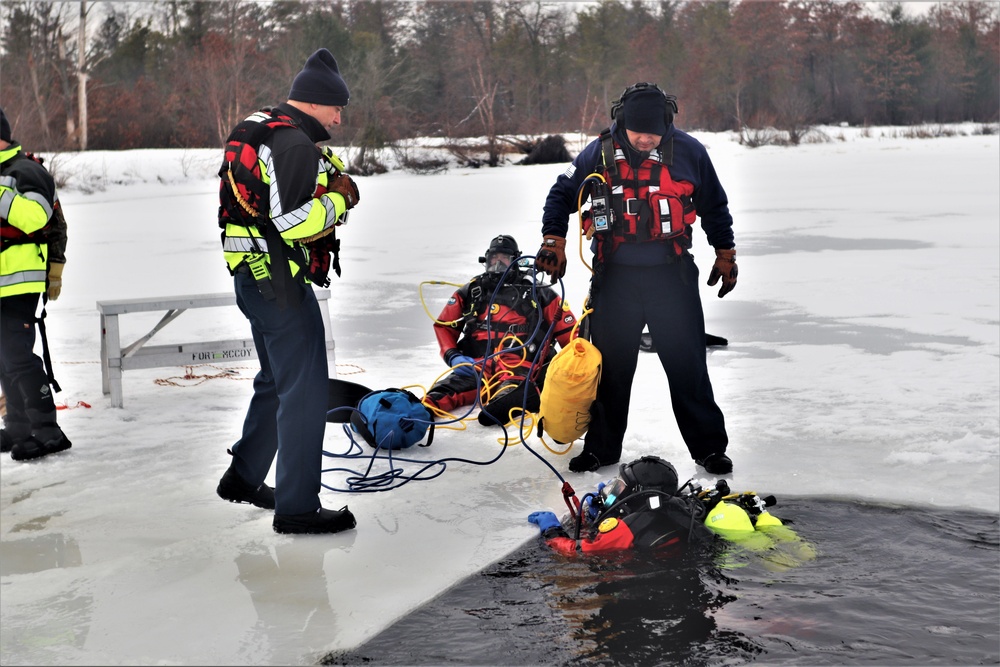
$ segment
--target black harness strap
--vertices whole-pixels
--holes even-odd
[[[47,314],[46,312],[45,305],[48,300],[47,296],[47,292],[43,292],[43,307],[41,315],[37,319],[38,327],[42,345],[43,358],[45,370],[50,384],[55,392],[60,392],[61,388],[54,376],[50,354],[50,349],[48,344],[45,325],[44,321]]]
[[[264,108],[263,112],[270,114],[272,121],[243,120],[231,133],[227,140],[227,147],[235,145],[234,159],[224,163],[219,173],[225,189],[227,180],[231,179],[230,196],[222,198],[222,207],[229,219],[220,218],[220,226],[233,223],[262,230],[267,243],[270,260],[270,273],[278,306],[283,310],[291,303],[296,308],[301,301],[295,298],[294,282],[288,262],[293,261],[304,271],[308,266],[306,258],[286,243],[276,228],[262,211],[268,199],[270,189],[240,160],[243,145],[250,147],[256,156],[265,140],[279,127],[296,127],[294,120],[289,117],[280,115],[270,108]],[[236,183],[243,185],[250,195],[248,201],[240,203]],[[251,233],[250,238],[258,253],[264,254],[255,237]],[[247,204],[252,210],[246,210]]]
[[[600,135],[602,160],[605,171],[612,177],[617,177],[618,171],[615,156],[614,144],[610,128],[606,128]]]

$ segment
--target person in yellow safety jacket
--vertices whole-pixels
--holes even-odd
[[[52,389],[59,389],[52,377],[42,319],[36,316],[39,302],[50,288],[50,271],[54,298],[57,279],[61,285],[61,263],[50,266],[48,231],[57,202],[56,187],[51,175],[38,160],[29,158],[12,138],[12,129],[4,112],[0,108],[0,235],[2,242],[0,258],[0,383],[6,403],[0,439],[0,449],[16,460],[33,459],[70,449],[71,443],[58,424]],[[44,360],[34,353],[36,323],[42,335]]]
[[[334,57],[326,48],[314,52],[294,79],[286,102],[253,116],[237,126],[228,138],[220,178],[219,224],[223,229],[223,253],[233,275],[237,304],[249,321],[260,365],[239,441],[230,448],[231,464],[218,483],[217,494],[227,501],[274,510],[272,526],[276,533],[334,533],[355,528],[356,520],[346,506],[338,511],[322,508],[319,498],[328,395],[329,373],[324,322],[312,286],[310,259],[320,264],[334,247],[313,245],[331,236],[334,228],[358,201],[357,185],[342,171],[343,163],[318,143],[331,140],[330,131],[341,123],[341,114],[351,96]],[[275,488],[263,483],[276,459]]]
[[[800,562],[816,554],[765,508],[775,504],[773,497],[762,498],[753,492],[731,494],[726,480],[719,480],[714,488],[703,489],[689,482],[679,488],[676,470],[672,464],[656,456],[645,456],[620,466],[618,477],[600,484],[595,492],[585,494],[579,515],[567,517],[563,523],[550,511],[532,513],[527,519],[539,528],[547,544],[561,554],[596,553],[638,549],[672,552],[692,544],[708,544],[716,535],[755,552],[771,551],[779,543],[793,543],[802,547],[792,558],[790,552],[774,560],[777,565],[793,566],[796,557]]]
[[[318,137],[315,120],[290,103],[252,113],[232,131],[227,142],[224,161],[221,169],[219,223],[223,231],[223,253],[231,274],[245,266],[253,269],[262,289],[281,301],[287,300],[291,281],[304,277],[307,282],[328,286],[329,254],[334,253],[336,274],[341,275],[336,258],[340,248],[334,229],[346,224],[348,211],[358,203],[359,195],[354,180],[342,172],[346,166],[330,147],[317,148],[313,140]],[[281,258],[280,264],[271,264],[275,258]],[[302,202],[295,207],[290,202]]]

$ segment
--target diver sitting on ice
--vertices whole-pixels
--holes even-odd
[[[531,271],[517,262],[521,254],[516,240],[507,234],[494,237],[483,257],[478,258],[486,270],[455,291],[433,324],[442,358],[454,370],[432,385],[424,399],[424,404],[440,413],[453,413],[460,407],[474,404],[478,395],[483,408],[478,419],[482,425],[507,424],[510,408],[525,405],[528,411],[537,411],[545,364],[555,355],[555,342],[564,347],[572,338],[576,319],[569,307],[550,286],[535,286]],[[527,395],[523,390],[526,379],[529,383]]]
[[[704,489],[690,481],[678,488],[677,472],[672,464],[656,456],[646,456],[620,466],[618,477],[600,484],[595,492],[584,495],[578,515],[568,514],[563,525],[552,511],[533,512],[527,519],[535,524],[550,547],[562,554],[593,553],[631,549],[679,549],[689,545],[710,543],[718,535],[755,551],[769,550],[776,542],[791,541],[801,542],[797,535],[766,510],[776,502],[772,496],[762,498],[753,492],[731,493],[726,480],[718,480],[714,488]],[[808,559],[815,555],[810,546],[796,561]]]

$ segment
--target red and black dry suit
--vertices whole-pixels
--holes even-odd
[[[680,432],[694,460],[701,460],[713,453],[724,453],[729,443],[722,412],[715,401],[706,362],[704,317],[698,289],[698,270],[691,254],[691,223],[699,216],[710,244],[716,248],[734,248],[732,221],[725,192],[703,144],[670,124],[656,151],[641,154],[627,142],[624,129],[611,125],[616,175],[604,166],[601,138],[589,143],[550,189],[544,206],[542,234],[566,237],[570,213],[576,212],[578,192],[590,174],[601,173],[612,186],[615,224],[611,232],[596,233],[592,246],[596,257],[590,297],[590,339],[602,354],[603,370],[584,447],[605,465],[619,461],[627,425],[632,383],[637,364],[641,336],[646,326],[669,383],[672,407]]]
[[[615,516],[603,517],[591,525],[585,525],[577,540],[561,525],[544,530],[541,535],[549,547],[565,555],[599,553],[632,549],[655,550],[674,550],[682,548],[689,544],[704,544],[713,541],[713,533],[703,524],[708,509],[702,501],[694,497],[676,496],[670,497],[661,494],[643,495],[639,493],[635,500],[625,505]],[[649,498],[655,498],[654,502],[649,502]]]
[[[504,384],[512,383],[520,385],[528,375],[538,391],[542,387],[545,365],[555,353],[554,342],[564,347],[569,344],[577,320],[567,304],[550,288],[535,286],[530,275],[512,267],[500,289],[495,289],[502,275],[487,272],[471,280],[454,292],[433,326],[442,357],[446,362],[457,353],[481,361],[488,356],[482,375],[486,401]],[[473,404],[477,396],[478,377],[452,372],[434,384],[427,394],[427,399],[443,411],[452,412],[459,407]]]

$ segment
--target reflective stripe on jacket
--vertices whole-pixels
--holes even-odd
[[[614,215],[614,222],[611,229],[613,242],[612,252],[622,243],[632,243],[673,241],[674,251],[678,255],[691,246],[691,225],[696,221],[696,212],[691,198],[695,187],[687,181],[676,181],[671,177],[670,165],[663,162],[663,152],[659,149],[653,151],[633,170],[620,145],[615,141],[613,150],[618,173],[613,175],[605,171],[605,177],[612,187]]]
[[[342,194],[326,191],[329,176],[328,163],[314,141],[330,137],[323,131],[321,136],[313,129],[312,135],[302,126],[308,124],[319,125],[317,121],[286,105],[279,105],[278,109],[300,121],[300,127],[277,127],[257,149],[261,180],[268,190],[267,224],[273,224],[286,244],[295,250],[295,257],[301,257],[303,266],[308,264],[308,254],[301,241],[310,239],[335,226],[347,208]],[[232,272],[242,262],[252,260],[264,253],[269,263],[268,247],[262,228],[230,222],[225,225],[223,233],[223,253],[228,266]],[[300,275],[302,268],[297,261],[288,260],[292,276]],[[255,113],[246,120],[259,120],[261,114]],[[305,167],[305,159],[310,161],[309,168]],[[310,178],[304,183],[299,182],[304,178]]]
[[[46,290],[48,246],[42,231],[51,219],[55,197],[55,184],[49,172],[40,164],[23,155],[20,145],[14,144],[0,152],[0,235],[2,242],[0,253],[0,297],[42,292]]]

